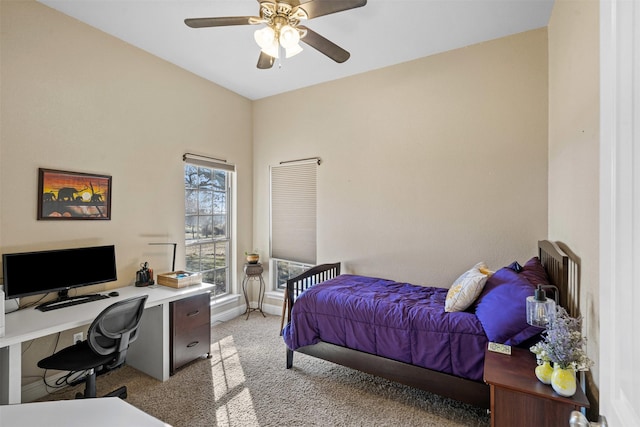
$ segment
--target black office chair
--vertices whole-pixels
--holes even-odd
[[[105,373],[122,365],[125,361],[128,346],[138,337],[139,326],[147,296],[147,295],[131,298],[114,303],[101,312],[92,323],[87,333],[87,340],[65,348],[38,362],[38,367],[45,369],[53,369],[67,371],[89,371],[83,379],[86,384],[84,394],[78,393],[77,397],[92,398],[96,397],[96,373]],[[114,397],[127,398],[126,385],[110,393],[104,397]]]

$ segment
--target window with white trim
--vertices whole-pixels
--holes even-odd
[[[185,202],[185,258],[186,270],[194,272],[200,272],[204,282],[214,284],[211,297],[217,297],[228,294],[230,290],[231,220],[231,175],[234,170],[233,166],[207,161],[202,161],[185,158],[186,163],[184,167]]]
[[[313,265],[283,260],[274,259],[273,262],[273,279],[272,279],[276,289],[284,290],[286,287],[286,281],[290,278],[294,277],[313,267]]]

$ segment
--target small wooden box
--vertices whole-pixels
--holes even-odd
[[[202,277],[201,273],[195,273],[184,271],[174,271],[172,272],[158,274],[157,279],[158,284],[175,288],[181,288],[193,285],[200,284],[202,281]]]

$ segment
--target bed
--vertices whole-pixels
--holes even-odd
[[[477,265],[464,274],[480,269],[487,279],[468,307],[459,311],[444,311],[451,297],[449,289],[418,286],[371,277],[340,274],[340,263],[319,265],[288,281],[285,295],[287,323],[281,331],[287,347],[286,367],[292,369],[294,353],[299,352],[480,407],[490,408],[489,387],[483,381],[484,352],[489,340],[525,348],[536,341],[541,329],[525,324],[525,296],[532,295],[536,284],[543,284],[548,289],[557,288],[560,303],[572,315],[577,316],[579,289],[579,263],[571,251],[551,241],[538,241],[538,254],[522,265],[515,262],[494,272],[485,272]]]

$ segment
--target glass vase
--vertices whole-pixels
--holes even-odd
[[[570,397],[574,395],[576,391],[576,379],[575,372],[572,368],[564,369],[558,366],[554,366],[553,373],[551,377],[551,385],[554,390],[558,395],[566,397]]]

